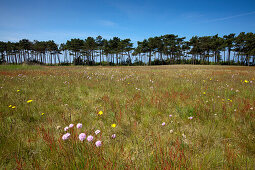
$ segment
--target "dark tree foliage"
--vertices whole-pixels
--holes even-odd
[[[63,65],[139,65],[155,65],[178,64],[225,64],[246,65],[248,66],[255,65],[255,34],[251,32],[248,33],[242,32],[238,35],[234,34],[225,35],[221,37],[217,34],[212,36],[194,36],[189,40],[185,42],[185,37],[179,37],[178,35],[170,34],[148,38],[137,42],[135,47],[130,39],[120,39],[118,36],[108,40],[103,38],[102,36],[92,37],[88,37],[85,39],[72,39],[59,45],[52,40],[46,41],[42,41],[23,39],[18,42],[4,42],[0,41],[0,63],[15,64],[27,63],[32,64]]]

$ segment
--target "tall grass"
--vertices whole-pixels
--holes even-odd
[[[28,66],[24,69],[5,66],[0,66],[0,73],[0,154],[1,152],[0,167],[8,169],[82,169],[86,168],[97,169],[145,169],[149,168],[154,169],[253,169],[255,165],[255,99],[254,81],[255,75],[255,68],[239,67],[205,66],[114,67],[32,67]],[[71,123],[83,123],[82,129],[72,128],[67,131],[72,135],[68,140],[63,141],[64,128]],[[78,136],[81,132],[94,136],[93,142],[79,141]],[[94,146],[97,140],[103,141],[101,147]],[[94,133],[97,129],[101,131],[98,135]],[[116,139],[111,138],[112,134],[116,134]],[[114,122],[117,126],[115,128],[111,127]],[[103,111],[102,116],[97,113]],[[164,121],[166,126],[161,126]],[[26,102],[33,99],[31,103]]]

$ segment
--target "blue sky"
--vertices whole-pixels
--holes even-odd
[[[107,39],[116,36],[123,38],[131,38],[133,42],[153,36],[158,36],[166,34],[176,34],[190,38],[194,35],[200,36],[217,34],[222,35],[231,33],[250,32],[255,32],[255,0],[214,0],[210,1],[202,0],[193,1],[183,0],[151,0],[147,1],[143,0],[131,0],[127,1],[115,0],[93,0],[89,1],[83,0],[25,0],[0,0],[0,41],[17,41],[23,38],[27,38],[31,40],[54,40],[58,43],[66,42],[66,40],[73,38],[79,38],[84,39],[89,36],[95,37],[100,35]]]

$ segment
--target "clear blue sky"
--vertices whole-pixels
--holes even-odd
[[[17,41],[23,38],[27,38],[31,40],[55,40],[55,42],[60,43],[72,38],[79,38],[84,39],[89,36],[95,37],[100,35],[107,39],[116,36],[123,38],[131,38],[134,42],[152,36],[158,36],[166,34],[176,34],[190,38],[194,35],[198,36],[219,34],[220,36],[224,34],[246,32],[255,32],[255,0],[213,0],[209,1],[203,0],[153,0],[148,1],[142,0],[131,0],[127,1],[115,0],[39,0],[0,0],[0,41]]]

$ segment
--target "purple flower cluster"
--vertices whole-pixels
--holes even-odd
[[[84,133],[80,133],[78,137],[81,142],[82,142],[86,139],[88,142],[92,142],[94,139],[95,138],[91,135],[86,136],[86,134]],[[67,133],[63,135],[62,138],[64,140],[65,140],[69,139],[71,135],[70,133]],[[64,131],[68,131],[70,129],[74,127],[74,124],[70,124],[70,125],[65,127],[64,130]],[[99,140],[95,142],[96,147],[98,147],[102,146],[102,141]],[[80,123],[79,123],[76,125],[77,129],[81,129],[82,128],[82,124]],[[95,133],[97,135],[101,132],[100,130],[96,130]],[[110,137],[112,137],[112,139],[116,138],[116,134],[114,134]]]

